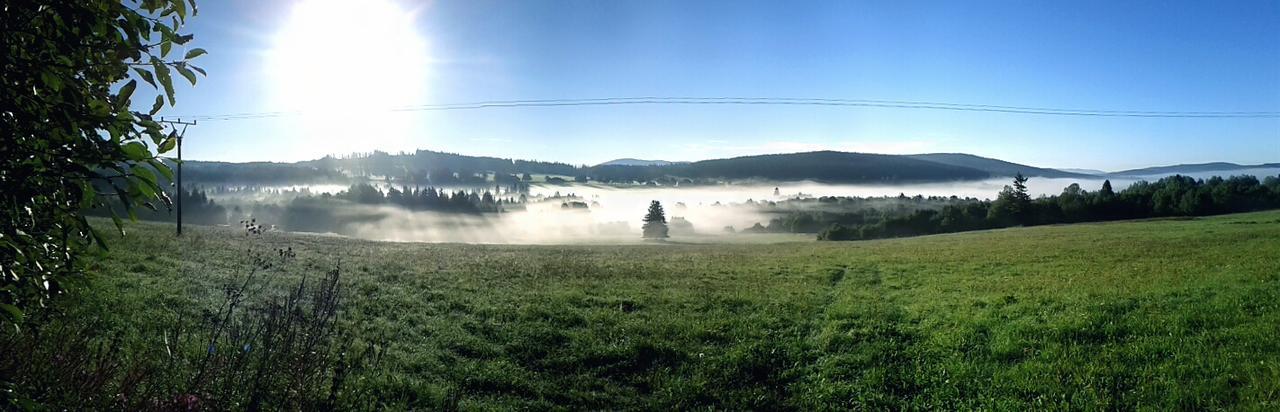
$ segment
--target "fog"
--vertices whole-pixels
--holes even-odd
[[[730,233],[725,227],[734,227],[734,233],[757,223],[767,224],[771,217],[764,208],[753,207],[750,203],[828,196],[873,197],[930,196],[992,199],[1010,181],[1007,177],[978,181],[913,184],[827,184],[811,182],[729,184],[710,186],[664,187],[650,186],[613,186],[590,184],[535,184],[530,188],[525,209],[500,213],[473,214],[406,210],[395,206],[344,204],[340,215],[361,217],[338,225],[337,233],[365,239],[410,242],[445,242],[533,244],[641,242],[641,221],[651,201],[661,201],[669,221],[683,219],[692,225],[692,232],[672,225],[672,242],[770,241],[812,239],[812,235],[773,235]],[[285,186],[242,191],[225,190],[213,198],[229,204],[269,201],[274,196],[282,203],[299,194],[333,193],[345,188],[335,185]],[[1084,190],[1093,191],[1101,187],[1103,179],[1032,178],[1027,185],[1032,196],[1060,194],[1067,185],[1078,183]],[[1280,174],[1280,169],[1251,169],[1232,173],[1214,172],[1190,174],[1197,178],[1245,174],[1264,176]],[[1162,176],[1111,177],[1113,188],[1119,191],[1140,180],[1154,181]],[[587,208],[565,208],[565,202],[583,202]],[[500,196],[519,196],[504,193]]]

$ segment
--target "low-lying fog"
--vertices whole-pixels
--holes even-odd
[[[673,230],[673,241],[770,241],[812,239],[811,235],[766,235],[731,233],[725,227],[740,231],[757,223],[768,224],[770,217],[757,208],[737,207],[749,201],[776,201],[806,197],[838,196],[875,197],[906,195],[969,197],[983,199],[993,198],[1011,179],[1000,178],[980,181],[941,183],[880,185],[874,184],[825,184],[813,182],[738,184],[716,186],[662,187],[645,186],[623,187],[590,184],[532,185],[526,210],[501,213],[471,214],[412,211],[393,206],[349,205],[363,217],[346,225],[340,233],[365,239],[422,242],[515,243],[575,243],[640,242],[642,219],[651,200],[662,202],[668,220],[682,218],[692,224],[694,232]],[[1060,194],[1065,186],[1075,183],[1089,191],[1099,190],[1103,179],[1032,178],[1028,184],[1032,196]],[[1280,169],[1252,169],[1244,171],[1195,173],[1190,175],[1197,178],[1246,174],[1262,177],[1280,175]],[[346,188],[335,184],[311,187],[295,186],[277,189],[289,193],[334,193]],[[265,201],[261,195],[223,193],[212,198],[220,202]],[[1111,177],[1113,188],[1118,191],[1139,180],[1154,181],[1164,176]],[[561,206],[570,200],[588,204],[586,209],[568,209]],[[501,193],[501,197],[520,195]]]

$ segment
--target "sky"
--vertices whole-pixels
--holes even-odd
[[[1243,163],[1280,162],[1280,118],[1158,118],[1086,117],[861,107],[702,105],[659,105],[532,107],[437,111],[395,111],[397,107],[503,100],[562,99],[653,96],[872,99],[1104,110],[1173,111],[1280,111],[1280,1],[1084,1],[1060,2],[992,1],[688,1],[292,0],[286,1],[220,0],[200,2],[200,13],[185,28],[208,53],[196,62],[209,73],[194,87],[180,87],[177,106],[160,113],[165,117],[281,112],[290,114],[254,119],[204,120],[188,131],[183,150],[187,159],[231,161],[295,161],[353,152],[435,150],[469,154],[593,164],[617,158],[688,160],[827,149],[879,153],[964,152],[1038,166],[1116,170],[1157,165],[1219,161]]]

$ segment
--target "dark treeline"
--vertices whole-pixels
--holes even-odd
[[[245,163],[187,162],[191,181],[214,183],[347,183],[369,180],[384,180],[400,184],[446,186],[480,186],[495,182],[513,187],[513,191],[519,191],[533,181],[533,175],[545,176],[546,182],[598,182],[614,184],[648,184],[652,185],[713,184],[726,180],[763,180],[788,181],[811,180],[838,183],[946,181],[984,179],[993,175],[984,170],[905,156],[824,151],[816,152],[749,156],[656,166],[630,166],[620,165],[576,166],[562,163],[475,156],[420,150],[415,152],[394,154],[377,152],[293,163]]]
[[[1200,216],[1280,208],[1280,178],[1270,176],[1261,181],[1252,176],[1215,177],[1205,180],[1175,174],[1152,183],[1140,181],[1119,192],[1115,192],[1107,180],[1099,191],[1085,191],[1077,184],[1069,185],[1061,194],[1032,199],[1027,193],[1024,177],[1017,176],[1011,186],[1006,186],[994,201],[971,201],[943,206],[937,209],[925,208],[898,215],[884,215],[874,221],[861,223],[833,222],[817,236],[821,240],[856,240],[921,235],[1020,226],[1176,216]]]
[[[348,190],[331,195],[325,193],[317,197],[321,199],[332,197],[360,204],[373,205],[384,204],[397,206],[410,210],[420,210],[473,213],[496,212],[513,208],[522,208],[527,196],[522,194],[518,197],[499,197],[487,190],[482,192],[459,190],[450,191],[432,187],[420,188],[416,187],[390,188],[385,191],[368,184],[353,184]]]
[[[910,215],[923,210],[931,210],[936,211],[948,206],[960,207],[981,203],[980,199],[936,196],[906,196],[901,194],[893,197],[868,197],[826,196],[814,198],[804,198],[781,201],[751,201],[737,206],[775,216],[765,224],[757,223],[741,230],[745,233],[818,233],[836,224],[855,227],[873,224],[886,220]]]
[[[184,179],[192,182],[213,183],[239,183],[252,182],[256,184],[289,183],[327,183],[346,182],[352,179],[334,168],[322,168],[299,163],[285,163],[263,162],[239,163],[195,161],[185,161],[183,165]]]
[[[309,195],[296,197],[281,206],[269,205],[256,205],[250,213],[255,216],[260,216],[259,221],[280,222],[283,230],[356,235],[355,228],[364,223],[375,223],[397,215],[389,208],[366,207],[383,205],[396,209],[411,211],[428,211],[464,215],[524,210],[527,197],[523,193],[516,197],[499,197],[488,191],[447,190],[430,187],[393,187],[383,190],[369,184],[360,183],[351,185],[347,190],[334,194]]]
[[[506,175],[528,173],[536,174],[575,175],[579,168],[565,163],[547,162],[465,155],[424,150],[418,150],[412,153],[402,153],[394,154],[378,151],[366,154],[355,154],[341,158],[330,156],[317,160],[299,163],[323,169],[342,170],[357,176],[371,176],[396,177],[429,175],[434,174],[432,182],[436,184],[452,183],[441,179],[455,178],[466,180],[473,176],[489,173]],[[450,173],[439,173],[446,170]]]
[[[183,210],[183,223],[207,225],[226,224],[228,217],[228,210],[223,206],[216,203],[208,197],[204,191],[196,188],[180,191]],[[176,211],[162,205],[153,203],[150,207],[133,208],[132,213],[137,219],[159,221],[176,222]],[[119,202],[105,202],[102,206],[88,210],[87,214],[91,216],[111,217],[113,209],[116,216],[123,218],[130,214]],[[178,198],[174,196],[172,188],[167,188],[166,194],[176,206]]]
[[[342,229],[353,224],[375,222],[388,217],[385,212],[372,208],[351,207],[362,205],[385,205],[407,210],[470,214],[523,210],[527,197],[522,194],[517,197],[499,197],[488,191],[447,190],[430,187],[390,188],[384,191],[370,184],[361,183],[351,185],[347,190],[333,194],[326,193],[318,195],[299,193],[283,202],[270,201],[222,205],[209,198],[204,190],[197,187],[182,192],[184,224],[222,225],[252,218],[265,227],[296,231],[333,232],[342,233]],[[163,205],[152,205],[154,208],[134,208],[133,214],[138,220],[176,222],[176,211]],[[127,217],[128,213],[122,206],[109,202],[104,206],[88,211],[90,216],[112,217],[110,205],[120,219]],[[176,204],[177,199],[169,194]]]

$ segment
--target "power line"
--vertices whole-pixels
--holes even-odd
[[[182,233],[183,215],[182,200],[184,193],[182,181],[182,168],[183,164],[182,157],[182,141],[188,126],[195,126],[198,122],[197,120],[185,121],[180,118],[173,120],[166,120],[163,116],[158,122],[167,124],[174,128],[177,133],[175,136],[177,153],[176,174],[177,199],[176,200],[177,211],[176,216],[176,235],[181,237]],[[179,125],[183,127],[179,131],[175,128]]]
[[[643,96],[576,99],[551,99],[497,100],[462,103],[403,106],[380,109],[386,112],[412,112],[537,107],[644,105],[756,105],[801,106],[854,107],[937,110],[1064,116],[1162,118],[1280,118],[1280,111],[1154,111],[1074,109],[917,101],[850,99],[765,97],[681,97]],[[192,119],[211,121],[256,119],[303,115],[303,111],[272,111],[210,115],[185,116]]]

